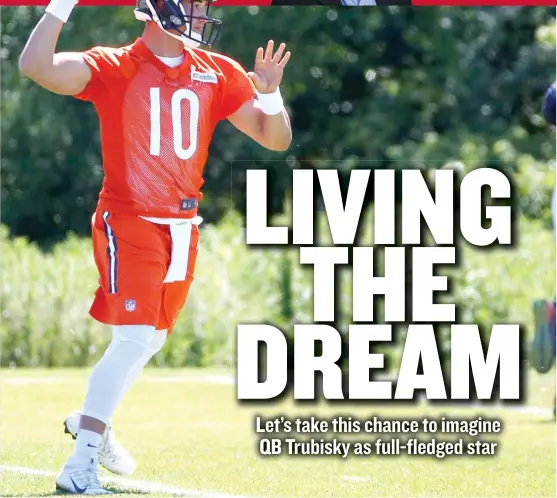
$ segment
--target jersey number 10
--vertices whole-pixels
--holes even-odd
[[[192,91],[188,89],[179,89],[173,93],[171,100],[171,113],[174,151],[179,158],[183,160],[190,159],[194,154],[197,148],[198,140],[198,126],[200,106],[199,100],[196,94]],[[154,156],[159,156],[161,149],[161,117],[160,88],[150,88],[150,106],[151,125],[150,154]],[[190,106],[189,119],[189,145],[186,150],[183,146],[183,133],[182,112],[181,108],[183,100],[187,100]]]

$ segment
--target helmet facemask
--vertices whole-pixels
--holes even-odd
[[[216,41],[220,32],[221,20],[208,16],[209,7],[213,0],[208,0],[203,16],[195,6],[195,0],[184,6],[181,0],[162,0],[162,6],[159,7],[157,0],[138,0],[135,16],[138,20],[155,22],[165,33],[183,42],[188,47],[211,47]],[[195,32],[193,28],[196,24],[201,25]]]

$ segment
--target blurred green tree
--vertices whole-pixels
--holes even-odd
[[[292,116],[294,139],[290,150],[281,154],[269,153],[224,122],[217,129],[206,170],[205,199],[201,206],[203,217],[210,222],[218,221],[227,210],[243,206],[245,169],[258,163],[272,172],[274,185],[271,209],[280,213],[293,167],[337,167],[347,171],[355,167],[437,167],[450,160],[461,160],[468,169],[488,164],[514,175],[521,195],[520,206],[527,216],[547,220],[551,181],[547,165],[555,158],[555,143],[539,113],[544,91],[555,78],[555,9],[540,7],[457,8],[413,9],[394,7],[379,9],[342,9],[281,7],[253,8],[216,8],[213,12],[225,23],[217,49],[233,56],[250,70],[256,49],[270,39],[286,42],[293,55],[281,87]],[[13,235],[24,235],[46,246],[65,237],[69,231],[86,235],[102,177],[98,121],[92,105],[49,93],[18,74],[18,59],[27,37],[42,14],[42,7],[2,8],[2,104],[2,219]],[[95,45],[125,45],[141,34],[142,24],[134,20],[131,8],[82,8],[76,9],[61,35],[59,50],[83,50]]]

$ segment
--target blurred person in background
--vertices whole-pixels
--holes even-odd
[[[270,151],[285,151],[291,143],[291,126],[279,89],[284,69],[291,55],[282,43],[275,52],[273,41],[256,51],[254,72],[247,73],[234,59],[205,49],[212,47],[218,36],[222,21],[209,16],[209,0],[137,0],[135,18],[146,23],[143,35],[130,45],[116,48],[98,46],[84,52],[55,52],[59,35],[77,2],[73,0],[52,0],[29,38],[20,58],[20,71],[48,91],[93,103],[99,115],[104,176],[102,189],[92,223],[94,257],[100,279],[90,313],[99,322],[112,326],[112,342],[90,374],[82,411],[73,414],[64,421],[65,429],[76,439],[73,455],[68,459],[56,479],[57,488],[75,494],[110,494],[98,480],[98,463],[116,474],[127,475],[135,470],[135,461],[115,439],[110,422],[117,407],[146,364],[162,348],[186,301],[193,278],[199,239],[198,203],[202,197],[203,173],[213,132],[219,121],[227,120],[239,130]]]
[[[544,299],[534,301],[533,307],[534,311],[535,329],[534,338],[531,345],[530,356],[532,364],[539,373],[547,373],[553,365],[556,353],[556,303],[555,298],[552,302]],[[542,113],[546,121],[554,130],[556,123],[556,83],[554,82],[546,92],[542,108]],[[556,213],[556,187],[554,187],[552,198],[551,208],[554,232],[557,226]],[[553,416],[555,419],[557,410],[556,395],[556,388],[554,388],[553,401]]]

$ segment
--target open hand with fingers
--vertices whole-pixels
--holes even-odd
[[[272,93],[277,89],[281,82],[284,69],[290,58],[291,52],[284,53],[286,45],[282,42],[273,56],[274,42],[270,39],[265,50],[260,46],[256,53],[255,63],[253,72],[249,72],[248,75],[253,82],[257,91],[263,94]]]

